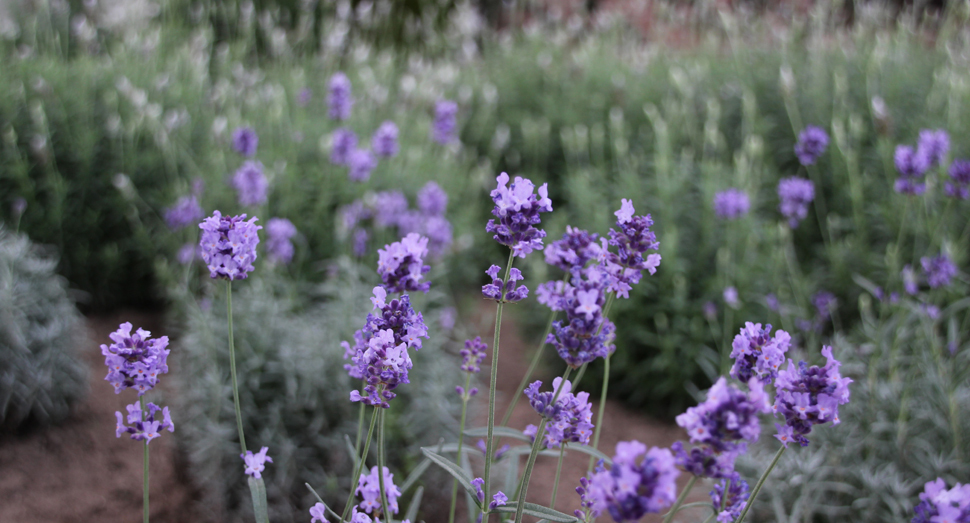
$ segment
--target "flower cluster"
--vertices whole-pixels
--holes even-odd
[[[193,194],[179,198],[173,206],[165,210],[164,215],[164,219],[171,230],[178,230],[197,222],[204,216],[204,212],[199,203],[197,196]]]
[[[920,134],[916,149],[906,145],[897,146],[894,156],[894,162],[899,176],[894,185],[895,192],[907,194],[921,194],[925,191],[926,185],[924,179],[926,172],[933,167],[943,163],[949,150],[950,142],[948,134],[943,129],[935,130],[920,130]]]
[[[265,467],[265,463],[271,463],[273,462],[272,458],[267,455],[268,447],[263,446],[259,452],[254,454],[252,451],[248,450],[239,456],[244,460],[245,466],[244,473],[256,479],[261,479],[261,474]]]
[[[529,180],[518,176],[509,186],[509,175],[503,172],[496,178],[498,185],[490,194],[495,206],[492,213],[498,220],[490,219],[486,227],[486,231],[494,234],[493,238],[499,243],[511,248],[515,256],[523,258],[534,250],[543,250],[542,240],[546,235],[545,231],[534,227],[541,222],[539,213],[552,211],[551,201],[548,197],[547,183],[538,188],[538,196],[532,192],[536,186]]]
[[[799,135],[794,149],[800,163],[805,166],[814,164],[817,159],[825,150],[829,142],[829,138],[825,131],[819,127],[810,125],[805,128]]]
[[[736,473],[733,477],[722,480],[716,484],[710,494],[714,510],[717,514],[717,521],[720,523],[729,523],[736,521],[746,506],[750,494],[748,483],[741,479]],[[725,496],[725,489],[727,492]]]
[[[129,321],[120,325],[118,330],[108,336],[114,342],[110,345],[101,344],[101,350],[105,358],[105,364],[109,369],[105,380],[113,385],[116,394],[127,388],[135,388],[140,396],[155,386],[160,375],[168,372],[167,357],[170,352],[167,348],[169,341],[167,335],[151,340],[150,332],[140,328],[132,335],[131,331],[133,327]]]
[[[544,436],[545,448],[557,448],[566,443],[575,442],[584,445],[588,445],[594,426],[591,421],[592,416],[591,405],[588,392],[571,393],[571,384],[568,380],[564,380],[560,377],[553,380],[553,392],[538,392],[542,381],[536,381],[525,390],[526,395],[538,413],[549,419]],[[534,440],[537,434],[538,427],[530,424],[524,432]],[[556,394],[558,390],[558,398],[553,406],[552,401]]]
[[[926,275],[927,281],[931,288],[937,288],[949,285],[951,278],[957,274],[957,266],[944,254],[933,258],[925,257],[921,257],[921,264]]]
[[[780,180],[777,190],[780,201],[779,209],[782,215],[788,219],[788,223],[791,228],[796,228],[800,222],[807,216],[808,208],[809,203],[814,199],[814,187],[811,181],[795,177],[791,177]]]
[[[731,188],[715,194],[713,202],[715,213],[719,217],[727,219],[736,219],[748,213],[750,209],[750,202],[746,193],[736,188]]]
[[[587,522],[597,517],[601,514],[600,510],[595,508],[597,504],[594,494],[590,492],[590,487],[589,480],[585,477],[580,477],[580,486],[575,489],[581,500],[580,504],[581,508],[574,510],[574,515],[582,521]]]
[[[430,282],[426,281],[422,282],[423,275],[430,270],[430,266],[424,264],[424,259],[428,252],[428,239],[416,233],[410,233],[400,241],[387,245],[383,249],[379,249],[378,272],[383,282],[384,288],[389,292],[421,291],[426,293],[430,287]]]
[[[377,159],[371,151],[357,148],[348,154],[347,161],[349,169],[348,176],[350,180],[360,182],[367,181],[371,173],[378,163]]]
[[[614,351],[615,325],[602,314],[609,283],[609,277],[602,272],[599,265],[578,272],[569,284],[563,284],[558,290],[547,285],[543,290],[543,300],[554,310],[563,310],[566,314],[565,321],[560,320],[553,322],[553,331],[547,336],[546,343],[552,344],[561,358],[571,367],[576,368],[599,357],[606,357]]]
[[[357,149],[358,138],[354,132],[345,128],[338,128],[333,132],[332,139],[330,160],[333,165],[348,165],[351,153]]]
[[[371,141],[371,147],[377,155],[384,157],[392,157],[397,155],[399,149],[398,140],[399,129],[393,121],[384,121],[373,134]]]
[[[924,485],[924,491],[919,496],[920,502],[915,508],[916,516],[910,521],[914,523],[970,523],[970,484],[964,485],[958,483],[952,488],[947,490],[945,481],[940,477],[935,480],[928,482]]]
[[[631,200],[622,199],[620,209],[613,214],[617,217],[616,225],[620,230],[610,229],[608,244],[617,248],[616,254],[603,248],[600,263],[609,280],[609,290],[617,293],[617,297],[628,298],[631,287],[639,282],[644,270],[654,275],[661,261],[661,256],[655,252],[643,257],[647,250],[659,250],[659,244],[654,233],[649,229],[654,225],[650,215],[634,216],[635,210]]]
[[[268,237],[267,244],[268,257],[273,261],[284,264],[288,264],[292,260],[294,253],[294,247],[290,239],[296,235],[297,231],[294,225],[288,220],[284,218],[273,218],[267,221],[266,232]]]
[[[327,100],[329,117],[334,120],[344,120],[349,119],[354,101],[351,92],[351,83],[347,76],[341,72],[337,72],[330,78],[328,94]]]
[[[434,141],[442,145],[446,145],[450,144],[456,140],[456,132],[457,124],[456,119],[458,108],[457,103],[449,100],[441,100],[436,103],[434,120],[432,127],[432,137]]]
[[[356,494],[363,496],[363,501],[358,505],[363,508],[368,514],[378,512],[382,509],[380,491],[380,482],[381,478],[378,475],[378,467],[375,466],[370,469],[370,474],[361,474],[356,491]],[[393,483],[393,475],[386,466],[382,468],[384,488],[389,510],[392,514],[397,514],[399,510],[398,499],[402,494],[398,487]]]
[[[246,157],[251,157],[255,155],[258,144],[258,136],[252,128],[246,127],[242,127],[237,129],[233,132],[232,139],[232,144],[234,149],[240,154]]]
[[[610,471],[599,467],[589,480],[586,494],[592,502],[591,510],[600,512],[608,511],[616,522],[638,521],[645,513],[658,513],[673,503],[675,498],[676,480],[679,473],[675,466],[673,457],[669,449],[649,448],[637,441],[618,442]]]
[[[259,240],[257,231],[263,227],[254,224],[258,219],[254,217],[246,221],[247,214],[235,216],[223,216],[217,209],[212,216],[205,218],[199,226],[203,231],[200,241],[202,256],[210,271],[211,278],[220,278],[232,280],[245,279],[254,268],[253,263],[257,257],[256,248]]]
[[[956,160],[950,165],[948,173],[951,180],[946,182],[944,190],[948,196],[965,200],[970,198],[970,161],[966,160]]]
[[[237,170],[232,179],[232,184],[238,194],[238,200],[241,205],[248,206],[257,206],[263,204],[267,201],[267,195],[269,183],[263,171],[263,166],[260,162],[251,160],[243,163],[243,165]]]
[[[569,273],[577,269],[582,269],[590,260],[598,260],[601,255],[602,249],[598,241],[598,234],[572,227],[567,225],[566,231],[563,235],[562,239],[552,242],[544,251],[545,260],[547,264],[553,265]]]
[[[461,370],[468,373],[479,373],[481,370],[480,366],[487,353],[487,345],[482,341],[480,335],[473,339],[466,340],[464,344],[464,348],[459,352],[463,359]]]
[[[437,258],[446,252],[452,242],[452,231],[450,223],[444,216],[448,199],[447,195],[436,182],[431,181],[421,188],[417,195],[417,210],[409,209],[408,200],[400,191],[389,191],[369,194],[342,209],[342,229],[350,234],[354,241],[353,250],[356,255],[363,256],[366,252],[369,235],[362,222],[371,221],[377,228],[394,228],[399,238],[411,233],[417,233],[428,238],[428,251],[431,256]]]
[[[483,488],[485,480],[479,477],[472,480],[471,483],[476,492],[476,498],[478,501],[479,505],[484,505],[485,495]],[[492,511],[499,506],[503,506],[507,504],[508,498],[503,492],[499,491],[492,496],[492,500],[487,507],[487,511]],[[482,519],[482,514],[479,514],[477,521],[481,523]]]
[[[765,383],[771,383],[785,359],[785,353],[790,349],[791,337],[786,331],[780,330],[776,331],[774,337],[770,335],[772,327],[769,323],[763,329],[761,324],[746,322],[745,326],[733,340],[731,358],[736,359],[729,374],[738,381],[747,382],[754,376]]]
[[[806,447],[810,441],[804,436],[810,433],[814,425],[831,421],[834,425],[839,423],[838,406],[849,402],[849,385],[853,380],[841,377],[839,371],[840,363],[833,357],[831,346],[824,346],[821,352],[827,361],[825,367],[809,366],[802,360],[797,367],[790,359],[788,369],[779,371],[776,382],[776,395],[774,409],[776,415],[781,414],[785,419],[785,425],[776,425],[778,432],[775,437],[787,447],[789,442],[796,441]]]
[[[528,296],[528,289],[525,285],[521,285],[516,288],[515,283],[524,279],[519,269],[513,267],[509,272],[508,281],[503,284],[503,280],[497,277],[501,267],[492,264],[486,273],[492,279],[492,283],[487,284],[482,287],[482,293],[486,298],[501,302],[513,303],[520,301]]]
[[[144,440],[146,445],[153,439],[159,436],[161,431],[166,429],[174,433],[174,425],[171,419],[168,407],[161,408],[150,402],[146,405],[147,412],[143,412],[138,401],[126,406],[127,412],[127,417],[116,411],[116,437],[120,438],[123,434],[128,433],[133,440]],[[156,420],[157,412],[162,412],[161,420]]]

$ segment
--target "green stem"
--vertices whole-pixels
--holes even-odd
[[[552,310],[547,325],[528,369],[520,382],[518,387],[514,390],[513,398],[501,422],[501,426],[506,426],[521,395],[519,392],[524,390],[527,384],[539,362],[545,345],[545,340],[551,332],[553,323],[558,311]]]
[[[149,452],[148,441],[146,440],[143,453],[143,523],[149,523]],[[139,397],[141,411],[142,421],[146,420],[146,404],[144,395]]]
[[[604,363],[604,375],[597,415],[597,421],[594,427],[594,432],[592,446],[593,450],[598,450],[598,446],[600,434],[600,428],[602,424],[603,416],[608,389],[610,370],[610,362],[611,354],[606,356]],[[588,471],[592,471],[596,458],[590,455],[588,467]]]
[[[355,455],[360,457],[360,447],[363,429],[364,420],[365,416],[365,404],[362,402],[360,402],[359,413],[358,426],[355,447]]]
[[[555,504],[561,472],[563,462],[564,458],[564,453],[566,445],[566,442],[562,442],[560,445],[560,450],[554,482],[549,508],[555,509]]]
[[[752,490],[746,505],[742,512],[735,523],[742,523],[751,507],[752,507],[756,498],[768,476],[779,460],[787,448],[786,446],[782,446],[778,451],[769,465],[759,479],[754,489]]]
[[[705,523],[712,523],[717,515],[716,511],[715,513],[711,514],[704,522]]]
[[[232,293],[231,286],[231,280],[227,280],[227,302],[228,334],[231,374],[233,398],[238,432],[241,450],[241,454],[245,454],[247,450],[244,436],[239,398],[237,376],[235,361],[234,348],[232,318],[232,302],[231,297]]]
[[[379,480],[380,495],[382,506],[382,512],[386,521],[390,522],[392,519],[387,499],[384,477],[385,461],[385,443],[384,439],[385,429],[385,409],[379,407],[375,407],[379,411],[378,445],[378,466],[377,473]]]
[[[690,492],[693,486],[697,480],[697,476],[692,475],[674,504],[663,520],[663,523],[669,523],[679,509]]]
[[[492,458],[494,451],[494,440],[493,435],[495,420],[496,386],[497,380],[501,322],[504,300],[500,300],[497,305],[493,342],[493,352],[491,364],[487,430],[485,465],[483,490],[485,499],[489,500],[490,488],[490,473]],[[504,299],[504,287],[510,272],[514,258],[514,253],[510,250],[508,261],[501,291]],[[488,523],[487,512],[484,507],[482,513],[485,518],[485,523]]]
[[[367,436],[364,442],[364,446],[363,451],[359,457],[360,458],[354,469],[354,473],[351,479],[350,491],[342,515],[341,520],[346,520],[351,510],[352,502],[355,496],[355,485],[359,482],[359,478],[365,464],[374,430],[378,416],[378,408],[375,407],[375,411],[372,416]]]
[[[464,429],[466,421],[467,407],[469,399],[468,394],[468,390],[470,385],[471,373],[466,373],[466,377],[464,390],[465,392],[462,396],[462,406],[460,424],[458,435],[458,442],[456,458],[456,462],[461,463],[461,456],[463,444]],[[457,479],[454,479],[453,482],[449,518],[449,523],[454,523],[454,519],[456,510],[457,493],[458,485]]]

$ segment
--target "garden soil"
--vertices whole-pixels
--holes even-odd
[[[84,360],[91,370],[89,394],[67,421],[55,427],[33,429],[21,434],[0,436],[0,523],[136,522],[142,518],[142,447],[127,438],[115,438],[115,411],[123,411],[137,396],[129,390],[117,395],[103,379],[105,372],[99,346],[122,320],[161,333],[162,318],[159,314],[121,313],[113,315],[88,317]],[[187,474],[184,460],[176,453],[173,437],[167,432],[151,443],[150,468],[151,520],[156,523],[206,521],[198,507],[199,497]],[[612,401],[607,403],[600,448],[610,455],[618,441],[636,439],[650,446],[668,446],[683,436],[682,429],[630,410]],[[500,419],[527,367],[534,347],[521,340],[512,322],[504,322],[500,357],[502,369],[497,386],[498,406],[496,417]],[[589,457],[578,452],[566,453],[555,508],[569,514],[580,505],[575,490],[579,477],[585,475]],[[547,505],[553,485],[557,461],[556,457],[539,457],[528,492],[529,501]],[[538,420],[527,401],[519,401],[509,425],[520,429]],[[166,388],[165,379],[153,395],[153,400],[168,403],[164,398],[176,392]],[[677,520],[702,521],[708,513],[685,510]],[[478,318],[482,332],[492,332],[486,312]],[[706,500],[706,493],[698,487],[688,501]],[[476,421],[479,426],[485,425],[485,413],[483,408]],[[172,367],[177,367],[177,351],[173,351]],[[439,520],[438,514],[429,514],[428,522]],[[487,398],[487,389],[483,387],[478,399]],[[488,366],[483,366],[483,378],[487,379]],[[646,517],[643,521],[661,521],[656,517]],[[600,521],[610,521],[605,514]]]

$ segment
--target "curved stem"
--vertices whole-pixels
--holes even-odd
[[[742,523],[747,513],[753,505],[756,498],[771,471],[775,466],[787,448],[786,446],[782,446],[778,451],[770,464],[759,479],[754,489],[752,490],[746,505],[735,523]]]
[[[143,523],[149,523],[149,451],[148,442],[146,439],[143,452]],[[146,404],[144,396],[140,396],[139,398],[141,410],[142,421],[146,420]]]
[[[232,319],[231,280],[227,280],[227,302],[228,334],[230,361],[232,388],[237,426],[241,450],[241,454],[245,454],[247,450],[244,436],[239,398],[237,377],[234,352],[234,345]]]
[[[341,520],[345,520],[350,512],[355,493],[355,489],[354,485],[359,482],[360,475],[366,463],[366,459],[369,452],[370,444],[378,416],[378,409],[376,406],[372,417],[367,436],[364,442],[364,447],[357,464],[354,469],[354,473],[351,479],[350,491],[342,515]]]
[[[669,523],[677,512],[689,493],[691,489],[697,480],[698,479],[696,475],[692,475],[674,504],[664,518],[662,523]]]
[[[365,404],[362,402],[360,402],[358,425],[355,447],[355,455],[358,456],[360,455],[360,447],[363,429],[364,420],[365,416]]]
[[[562,442],[560,445],[560,450],[554,484],[552,489],[552,493],[550,502],[549,507],[555,510],[555,504],[564,457],[564,453],[566,445],[566,442]]]
[[[598,450],[598,446],[600,434],[600,428],[602,424],[605,405],[608,389],[610,369],[610,362],[611,354],[604,359],[604,375],[597,415],[597,419],[594,431],[592,446],[593,450]],[[588,471],[592,471],[596,458],[590,455],[588,467]]]
[[[541,338],[538,346],[528,369],[526,373],[523,377],[515,391],[513,398],[501,422],[500,426],[506,426],[521,395],[517,392],[524,390],[527,384],[539,362],[544,348],[546,344],[545,340],[551,332],[553,323],[558,311],[552,310],[545,331]]]
[[[463,444],[464,430],[466,421],[467,407],[469,399],[468,394],[468,389],[470,385],[471,375],[469,371],[466,376],[464,391],[466,392],[462,395],[462,406],[460,423],[458,437],[458,442],[456,458],[456,462],[461,463],[461,456]],[[453,479],[451,501],[449,515],[449,523],[454,523],[458,488],[458,483],[457,479]]]
[[[392,517],[390,512],[386,493],[384,477],[385,463],[385,446],[384,442],[385,424],[385,409],[379,407],[375,407],[378,411],[378,466],[377,470],[378,474],[382,512],[386,521],[392,521]]]

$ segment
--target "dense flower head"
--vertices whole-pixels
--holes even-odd
[[[512,303],[520,301],[528,296],[528,288],[524,285],[515,286],[516,282],[523,280],[524,278],[519,269],[515,268],[510,269],[507,282],[503,283],[502,279],[498,278],[501,267],[492,264],[486,273],[492,280],[491,283],[487,284],[482,287],[482,292],[485,298],[501,302]]]
[[[807,216],[808,209],[808,205],[814,198],[814,187],[811,181],[795,177],[791,177],[780,180],[777,190],[780,201],[779,209],[782,215],[788,219],[789,227],[796,228],[800,222]]]
[[[735,460],[741,451],[730,451],[720,452],[707,445],[693,446],[688,450],[683,443],[678,441],[671,446],[676,464],[697,477],[718,478],[724,478],[731,477],[734,473]]]
[[[461,367],[462,371],[470,373],[477,373],[481,370],[480,366],[487,353],[487,345],[482,341],[480,335],[473,339],[465,340],[464,348],[459,352],[463,359]]]
[[[371,147],[378,156],[387,157],[391,157],[396,156],[399,150],[398,139],[399,129],[393,121],[384,121],[378,128],[373,135],[371,141]]]
[[[748,381],[749,392],[745,393],[733,385],[729,385],[723,376],[708,391],[707,399],[696,407],[692,407],[676,418],[677,424],[685,429],[692,443],[707,445],[718,452],[726,452],[743,451],[747,442],[755,442],[760,434],[759,414],[770,412],[768,397],[764,391],[762,382],[753,377]]]
[[[955,264],[943,253],[935,257],[921,257],[921,264],[926,275],[927,281],[931,288],[937,288],[949,285],[951,278],[957,275],[958,270]]]
[[[338,120],[347,120],[350,116],[354,101],[351,91],[351,83],[347,76],[342,72],[337,72],[331,77],[329,82],[327,102],[328,106],[328,114],[331,119]]]
[[[232,179],[232,184],[238,194],[238,200],[241,205],[248,206],[257,206],[266,202],[269,183],[263,171],[263,166],[260,162],[251,160],[243,163],[243,165],[237,170]]]
[[[145,405],[146,411],[142,411],[140,403],[136,402],[126,406],[127,416],[116,410],[116,437],[120,438],[124,434],[129,434],[131,439],[145,441],[146,445],[153,439],[159,436],[161,431],[166,430],[174,433],[174,424],[171,419],[169,407],[162,408],[150,402]],[[156,415],[161,412],[161,416]]]
[[[791,337],[785,330],[778,330],[772,339],[771,334],[772,325],[767,324],[763,329],[761,323],[755,324],[746,321],[745,326],[733,340],[731,358],[736,359],[729,374],[734,378],[743,382],[747,382],[754,377],[766,383],[771,383],[785,359],[785,353],[790,349]]]
[[[970,198],[970,161],[966,160],[955,160],[950,166],[948,172],[950,180],[946,182],[944,189],[946,194],[951,197],[965,200]]]
[[[718,514],[717,519],[718,523],[731,523],[737,519],[746,506],[750,495],[748,483],[735,474],[734,477],[722,480],[716,484],[710,494],[714,511]],[[725,497],[725,489],[727,492]]]
[[[956,483],[954,487],[948,490],[945,482],[941,477],[929,482],[924,485],[924,492],[919,494],[920,503],[914,508],[916,515],[910,523],[970,523],[970,484],[964,485]]]
[[[350,398],[352,402],[360,402],[377,407],[390,408],[388,401],[397,396],[393,391],[399,384],[409,383],[408,371],[412,368],[413,364],[409,356],[407,343],[395,344],[394,333],[390,328],[376,332],[367,342],[367,348],[353,356],[352,361],[363,373],[363,377],[367,384],[364,388],[364,395],[357,390],[351,391]]]
[[[553,414],[549,419],[544,436],[544,441],[546,448],[557,448],[566,443],[575,442],[584,445],[588,445],[594,426],[591,421],[592,417],[591,405],[588,392],[571,393],[571,384],[568,380],[564,380],[560,377],[553,380],[553,391],[538,393],[538,388],[541,383],[537,381],[528,387],[525,392],[534,408],[543,416],[548,412]],[[530,424],[524,432],[534,439],[538,430],[536,426]],[[550,404],[556,392],[561,387],[555,405]]]
[[[333,133],[332,138],[330,162],[335,165],[348,165],[351,153],[357,150],[358,138],[354,132],[345,128],[338,128]]]
[[[198,222],[205,214],[199,203],[196,195],[188,195],[180,197],[173,206],[166,209],[164,213],[164,218],[169,228],[173,230],[177,230]]]
[[[659,244],[655,233],[650,230],[654,223],[650,215],[636,216],[632,200],[622,199],[620,209],[614,213],[617,218],[616,225],[619,231],[611,228],[609,232],[609,240],[601,239],[601,248],[600,265],[609,282],[608,290],[615,292],[617,297],[628,298],[633,285],[637,284],[642,276],[642,271],[646,270],[651,275],[655,274],[661,260],[661,254],[654,253],[644,256],[647,250],[659,250]],[[617,248],[615,253],[607,249],[606,244]]]
[[[120,324],[119,329],[109,335],[113,343],[109,345],[102,344],[101,349],[108,371],[105,380],[112,384],[116,394],[127,388],[135,388],[140,396],[155,386],[160,375],[168,372],[167,360],[170,350],[166,349],[170,340],[167,336],[151,339],[149,331],[139,328],[134,334],[130,333],[133,327],[130,321]]]
[[[354,241],[354,253],[360,256],[366,253],[366,242],[370,235],[365,228],[369,219],[375,227],[396,229],[397,237],[403,237],[411,233],[416,233],[428,238],[428,252],[435,259],[446,253],[452,242],[452,231],[450,222],[444,216],[445,208],[447,204],[447,196],[434,181],[428,183],[418,191],[417,202],[420,210],[409,209],[407,197],[401,191],[389,191],[370,193],[346,206],[341,211],[342,221],[341,226],[343,230],[349,232]]]
[[[256,479],[261,479],[263,470],[265,469],[265,464],[273,462],[272,458],[267,455],[268,447],[263,446],[260,451],[254,454],[252,451],[248,450],[239,456],[244,460],[245,466],[244,473]]]
[[[576,368],[599,357],[605,358],[614,351],[615,325],[602,314],[609,286],[609,277],[595,266],[578,272],[569,284],[564,284],[554,298],[544,297],[547,301],[555,301],[554,310],[563,310],[566,314],[566,319],[553,322],[553,331],[547,336],[546,343],[552,344],[561,358],[571,367]]]
[[[347,162],[349,169],[348,176],[351,181],[363,182],[368,180],[371,173],[378,163],[377,159],[371,151],[366,149],[355,149],[348,155]]]
[[[599,516],[601,512],[595,508],[596,503],[596,499],[594,495],[590,490],[589,480],[585,477],[580,477],[580,486],[576,487],[576,492],[580,495],[581,503],[580,502],[581,509],[574,510],[574,515],[582,521],[589,521]]]
[[[601,512],[608,511],[616,523],[637,521],[647,513],[659,513],[675,501],[676,479],[679,474],[670,450],[653,447],[648,450],[645,445],[637,441],[617,443],[612,467],[608,470],[599,468],[588,481],[587,496],[592,502],[591,510]]]
[[[900,176],[896,181],[894,187],[895,191],[899,193],[910,194],[922,194],[925,190],[925,183],[923,179],[926,172],[931,167],[929,157],[921,151],[912,149],[914,148],[904,145],[898,145],[894,155],[894,162],[897,170]]]
[[[378,475],[378,467],[375,466],[370,469],[370,474],[361,474],[356,491],[357,494],[363,497],[363,501],[358,505],[368,513],[380,512],[382,509],[380,491],[380,482],[381,478]],[[393,482],[393,474],[390,473],[388,467],[382,467],[384,490],[387,499],[389,511],[393,514],[399,513],[398,499],[402,494],[400,490]]]
[[[419,190],[417,197],[417,205],[420,211],[428,216],[443,216],[446,210],[448,201],[448,195],[435,181],[430,181]]]
[[[297,233],[296,227],[288,219],[282,218],[271,218],[267,223],[266,227],[267,239],[267,250],[270,260],[280,263],[287,264],[292,260],[294,253],[294,247],[291,240]]]
[[[735,219],[746,215],[750,209],[750,201],[746,193],[739,189],[731,188],[715,194],[713,202],[715,213],[718,217],[729,219]]]
[[[249,272],[254,271],[253,262],[257,259],[256,247],[259,242],[258,230],[263,228],[255,224],[258,218],[254,217],[246,221],[247,215],[223,216],[217,209],[212,216],[205,218],[199,226],[203,231],[200,241],[202,256],[210,271],[211,278],[219,278],[233,280],[247,278]]]
[[[424,259],[428,252],[428,239],[416,233],[410,233],[399,241],[388,245],[383,249],[379,249],[378,272],[382,279],[384,288],[389,292],[421,291],[426,293],[430,287],[430,282],[426,281],[422,282],[423,275],[430,270],[430,266],[424,264]]]
[[[917,146],[917,150],[920,156],[924,157],[929,168],[935,165],[940,165],[944,162],[950,147],[950,138],[947,132],[942,129],[933,130],[929,129],[924,129],[920,131]]]
[[[589,261],[598,259],[601,255],[601,246],[598,242],[598,235],[584,230],[567,226],[566,230],[561,239],[553,242],[544,250],[545,259],[546,263],[553,265],[569,273],[576,269],[582,269]]]
[[[804,436],[810,433],[814,425],[831,421],[833,425],[839,423],[838,406],[849,402],[849,385],[853,380],[841,377],[839,370],[841,363],[834,359],[831,346],[824,346],[821,352],[828,362],[823,368],[815,365],[810,367],[803,360],[797,366],[789,359],[788,368],[779,372],[776,381],[776,393],[774,409],[776,415],[781,414],[785,419],[785,425],[776,425],[778,432],[775,437],[787,447],[789,442],[796,441],[806,447],[810,441]]]
[[[536,288],[537,301],[555,311],[560,311],[564,310],[563,300],[568,285],[565,281],[559,280],[554,280],[539,284]]]
[[[545,231],[534,227],[541,222],[539,213],[552,211],[551,201],[548,197],[548,186],[544,184],[538,188],[538,194],[533,193],[535,186],[530,180],[517,176],[509,186],[509,175],[503,172],[496,178],[498,187],[489,194],[495,204],[492,213],[498,220],[490,219],[486,227],[486,231],[494,234],[493,238],[499,243],[510,247],[516,256],[524,258],[534,250],[543,250],[542,240],[546,235]]]
[[[453,101],[447,100],[441,100],[436,103],[434,119],[432,127],[432,137],[435,142],[443,145],[447,145],[455,141],[456,137],[458,104]]]
[[[258,144],[258,136],[252,128],[246,127],[242,127],[237,129],[233,132],[232,139],[232,144],[234,149],[240,154],[247,157],[251,157],[255,155]]]
[[[828,134],[818,126],[808,125],[799,135],[794,149],[800,163],[805,166],[814,164],[819,156],[825,151],[829,142]]]

